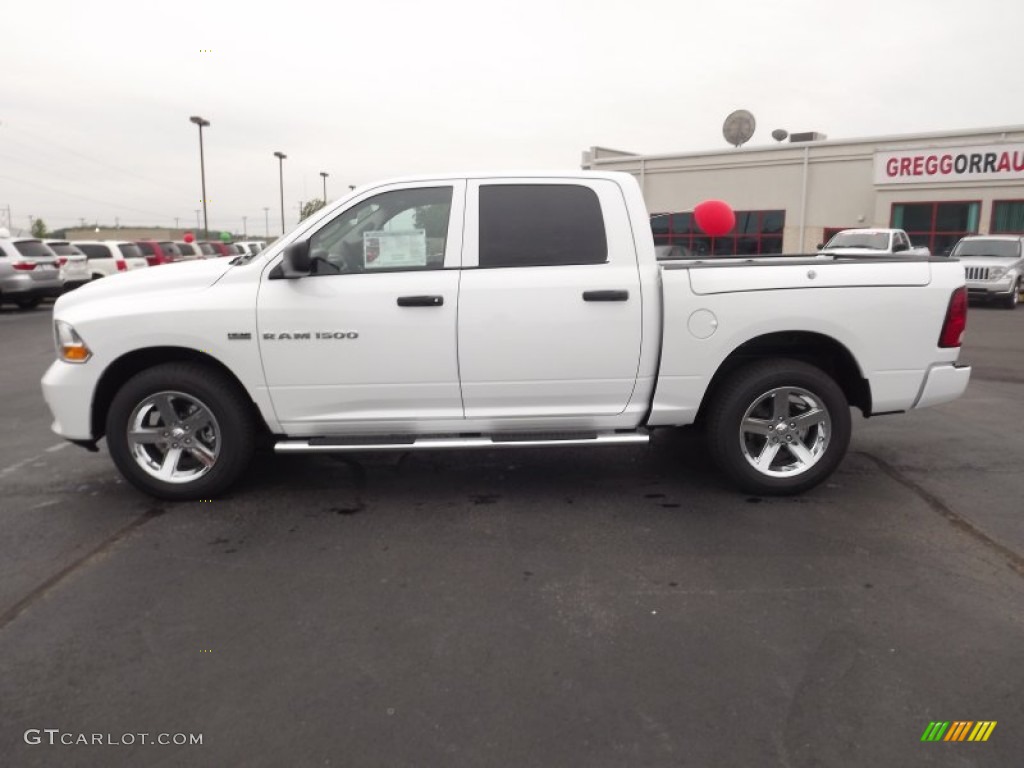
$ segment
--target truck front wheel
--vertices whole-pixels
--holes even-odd
[[[224,491],[242,474],[251,458],[255,437],[255,428],[245,393],[219,371],[193,363],[167,363],[142,371],[126,382],[114,397],[106,419],[106,437],[111,457],[124,477],[142,491],[159,498],[173,500],[210,498]]]
[[[781,359],[754,362],[734,371],[722,385],[709,407],[707,436],[709,449],[719,468],[746,492],[762,495],[781,495],[801,493],[822,482],[836,469],[847,451],[851,432],[850,409],[843,391],[831,377],[817,367],[795,360]]]
[[[1003,301],[1003,307],[1012,310],[1016,308],[1019,302],[1021,287],[1019,280],[1018,283],[1013,286],[1013,290],[1011,292]]]

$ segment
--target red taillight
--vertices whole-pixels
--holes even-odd
[[[954,291],[951,296],[938,343],[939,347],[946,348],[959,347],[966,327],[968,300],[967,287],[960,287]]]
[[[146,256],[147,265],[151,267],[159,265],[161,263],[158,256]]]
[[[119,258],[116,262],[117,271],[127,271],[127,265],[125,261]]]
[[[34,262],[19,261],[12,263],[12,267],[16,270],[23,271],[31,271],[35,269],[36,265]]]
[[[60,267],[62,267],[67,263],[68,259],[66,256],[59,256],[58,259],[58,263]]]

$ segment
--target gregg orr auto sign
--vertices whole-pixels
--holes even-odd
[[[874,172],[875,184],[898,184],[1006,180],[1024,180],[1024,143],[957,147],[946,147],[886,152],[881,150],[875,154]]]

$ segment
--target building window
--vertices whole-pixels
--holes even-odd
[[[724,236],[712,237],[704,235],[693,219],[693,213],[672,213],[652,214],[651,225],[656,245],[677,245],[687,248],[695,256],[782,254],[782,239],[785,220],[785,210],[766,210],[761,211],[735,211],[736,223],[732,231]]]
[[[1024,200],[1006,200],[1002,201],[994,201],[990,230],[990,234],[1024,234]]]
[[[905,229],[914,246],[927,246],[933,254],[947,254],[961,237],[977,233],[980,214],[980,201],[967,201],[965,202],[933,202],[892,204],[891,213],[891,227]]]

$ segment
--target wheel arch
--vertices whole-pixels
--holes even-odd
[[[733,371],[746,364],[758,360],[778,358],[796,359],[819,368],[832,377],[841,388],[848,402],[858,408],[866,417],[871,415],[871,393],[870,386],[854,356],[846,346],[834,338],[821,333],[806,331],[781,331],[761,335],[744,342],[731,352],[721,363],[710,381],[696,418],[697,423],[703,422],[708,404],[714,401],[717,391]]]
[[[107,416],[114,397],[123,384],[141,371],[166,363],[175,362],[192,362],[219,372],[231,382],[250,405],[254,421],[259,431],[267,435],[270,431],[258,407],[249,395],[239,378],[224,363],[209,355],[186,347],[162,346],[134,350],[124,354],[108,366],[101,376],[95,388],[90,418],[93,439],[97,440],[104,436]]]

